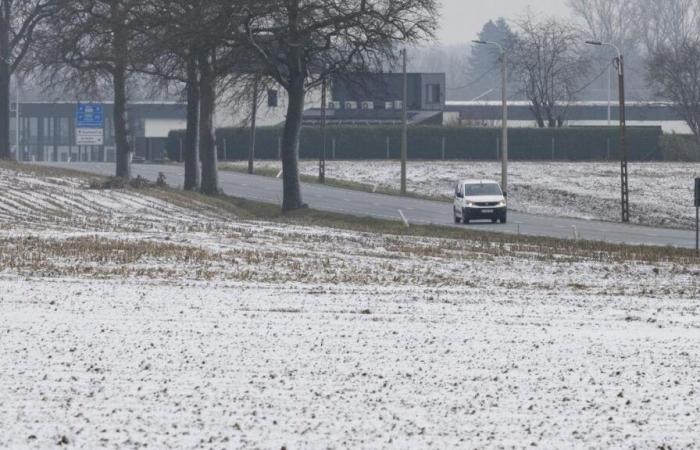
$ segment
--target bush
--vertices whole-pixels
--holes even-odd
[[[619,136],[618,128],[600,127],[569,127],[558,129],[514,128],[509,130],[509,155],[511,160],[568,160],[575,161],[617,159]],[[499,128],[479,128],[423,126],[409,128],[409,159],[432,159],[497,160],[498,154],[501,132]],[[400,155],[401,126],[329,126],[327,132],[327,159],[398,159]],[[661,127],[630,127],[628,131],[629,159],[634,160],[663,160],[659,142]],[[249,131],[242,128],[226,128],[217,130],[220,160],[245,160],[248,156]],[[256,159],[278,159],[282,129],[277,127],[258,128],[256,140]],[[305,160],[319,157],[322,141],[320,127],[307,127],[302,130],[300,142],[300,157]],[[168,140],[167,149],[174,157],[179,148],[179,141],[184,135],[184,131],[172,131]]]
[[[660,144],[664,161],[672,161],[695,162],[700,161],[700,145],[693,135],[681,135],[673,134],[671,135],[665,135],[661,137]]]

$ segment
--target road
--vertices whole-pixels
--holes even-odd
[[[401,220],[401,212],[413,224],[467,227],[472,229],[493,232],[571,239],[576,237],[580,239],[618,243],[695,248],[695,233],[691,231],[649,227],[597,221],[527,214],[510,211],[508,224],[475,223],[468,225],[454,225],[451,207],[448,203],[342,189],[314,184],[302,183],[303,200],[313,209],[362,217],[370,217],[394,220]],[[220,176],[220,186],[227,195],[268,203],[281,204],[282,192],[281,179],[221,171]],[[166,181],[172,186],[182,186],[184,169],[176,165],[135,165],[133,167],[134,176],[138,175],[155,181],[160,171],[166,175]],[[114,174],[114,165],[109,163],[41,163],[53,166],[106,175]]]

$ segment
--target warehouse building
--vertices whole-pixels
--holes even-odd
[[[111,162],[115,160],[115,147],[112,103],[104,103],[104,145],[96,146],[80,146],[76,144],[76,119],[77,103],[69,102],[29,102],[19,104],[19,131],[16,127],[17,117],[16,105],[12,104],[11,141],[13,153],[16,159],[23,161],[106,161]],[[146,102],[128,104],[128,119],[130,135],[134,149],[134,159],[156,161],[165,159],[165,143],[170,130],[184,128],[186,124],[186,105],[180,103]]]

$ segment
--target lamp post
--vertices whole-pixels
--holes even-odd
[[[625,97],[624,72],[624,58],[619,48],[614,44],[598,41],[585,41],[589,45],[611,47],[616,51],[617,55],[613,63],[618,72],[619,86],[619,107],[620,137],[621,178],[621,214],[623,223],[628,223],[630,219],[629,208],[628,154],[626,139],[626,120]]]
[[[319,175],[318,180],[320,184],[325,184],[326,162],[326,152],[327,130],[327,80],[325,76],[322,81],[321,110],[321,134],[322,142],[319,163]]]
[[[402,51],[403,60],[402,83],[402,122],[401,145],[401,195],[406,195],[407,191],[407,164],[408,142],[408,116],[407,112],[408,88],[407,63],[407,51],[404,47]]]
[[[502,65],[502,90],[501,94],[502,100],[502,128],[501,151],[502,174],[501,187],[506,198],[508,194],[508,115],[507,92],[507,55],[503,46],[499,43],[490,41],[474,40],[473,43],[481,45],[492,45],[499,48]]]

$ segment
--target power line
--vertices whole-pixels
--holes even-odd
[[[450,88],[446,89],[452,91],[465,89],[470,87],[478,83],[484,79],[484,78],[490,74],[500,65],[500,61],[496,61],[489,69],[474,80],[462,86]]]

